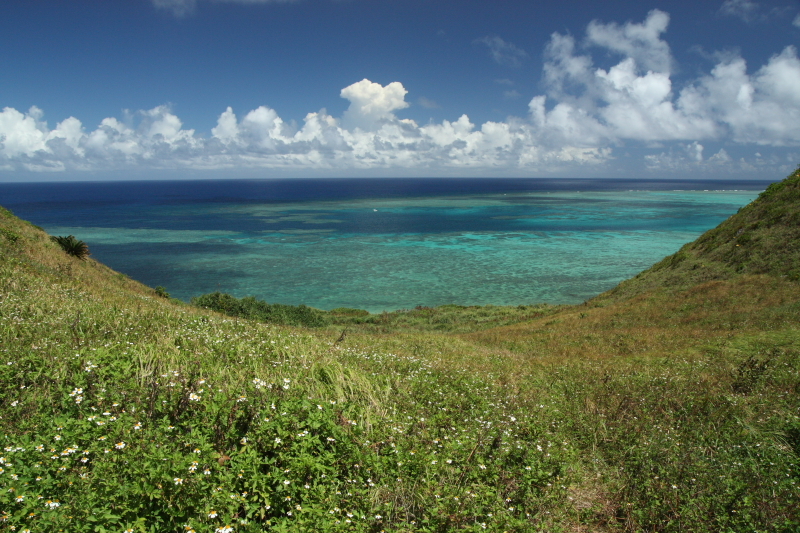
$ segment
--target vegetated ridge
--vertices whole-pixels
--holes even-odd
[[[391,531],[797,531],[800,527],[800,291],[797,241],[800,173],[795,172],[715,229],[621,286],[578,306],[446,307],[369,316],[358,310],[333,310],[313,330],[226,316],[169,299],[165,290],[154,291],[92,260],[69,256],[41,230],[0,208],[0,436],[0,528],[11,531],[130,532]],[[288,310],[247,302],[264,319],[297,316]]]

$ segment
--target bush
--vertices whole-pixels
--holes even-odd
[[[83,260],[90,255],[89,249],[88,245],[84,242],[75,238],[72,234],[68,236],[55,236],[51,237],[52,241],[57,243],[67,254]]]
[[[281,304],[271,304],[253,297],[247,297],[239,299],[226,293],[215,292],[192,298],[191,303],[196,306],[210,309],[231,316],[256,320],[270,323],[297,326],[312,327],[322,327],[328,325],[330,322],[325,312],[303,305],[296,306]]]
[[[154,290],[155,290],[155,294],[160,297],[168,299],[170,298],[170,293],[168,292],[167,291],[165,287],[161,286],[157,286]]]

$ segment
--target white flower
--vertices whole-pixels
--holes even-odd
[[[183,484],[184,480],[181,478],[174,478],[174,483],[175,485],[179,485]]]
[[[123,441],[121,441],[115,444],[115,448],[121,450],[125,448],[126,447],[126,443]]]

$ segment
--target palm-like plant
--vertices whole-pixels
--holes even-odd
[[[75,238],[72,234],[68,236],[55,236],[51,237],[51,240],[57,243],[67,254],[83,260],[90,254],[88,245],[84,242]]]

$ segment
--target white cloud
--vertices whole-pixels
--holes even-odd
[[[787,19],[794,11],[793,7],[787,6],[766,8],[760,4],[751,0],[725,0],[718,11],[718,15],[736,17],[749,24],[756,22],[767,22],[779,19]]]
[[[155,7],[170,11],[177,17],[182,17],[194,12],[196,5],[196,0],[152,0]]]
[[[750,0],[725,0],[719,9],[719,14],[729,16],[737,17],[746,22],[752,22],[758,18],[759,6],[757,3]]]
[[[351,102],[342,119],[350,125],[364,129],[374,128],[379,122],[394,119],[393,112],[410,106],[403,100],[407,92],[400,82],[393,82],[384,87],[379,84],[364,79],[343,89],[339,95],[343,98],[347,99]]]
[[[798,14],[794,19],[792,23],[795,26],[799,28],[800,28],[800,14]]]
[[[642,24],[638,24],[629,22],[621,27],[615,23],[604,24],[597,21],[592,21],[587,28],[587,40],[589,44],[602,47],[620,54],[635,61],[639,68],[662,73],[669,73],[672,61],[669,46],[661,37],[668,27],[670,17],[667,13],[654,9],[648,13],[647,17]]]
[[[62,171],[136,169],[231,169],[266,168],[324,172],[399,169],[432,175],[472,171],[485,175],[514,174],[569,173],[578,166],[610,169],[620,148],[648,154],[641,164],[655,171],[785,167],[796,153],[775,154],[780,147],[800,147],[800,58],[791,45],[759,67],[750,70],[739,55],[720,56],[708,72],[677,87],[673,81],[673,59],[664,39],[669,16],[653,10],[642,23],[606,24],[595,21],[588,26],[582,49],[571,35],[553,34],[546,49],[543,82],[545,93],[531,97],[526,116],[475,125],[465,113],[456,119],[422,125],[397,115],[409,106],[406,88],[398,81],[383,85],[364,79],[341,90],[340,96],[351,103],[341,117],[330,116],[325,109],[307,114],[300,125],[282,120],[277,111],[265,105],[238,115],[229,107],[221,112],[208,138],[187,127],[167,105],[104,120],[94,129],[86,128],[76,117],[65,118],[51,130],[35,106],[25,113],[6,107],[0,114],[0,170]],[[745,163],[733,156],[738,146],[758,147],[770,157],[753,156]],[[611,52],[617,63],[601,68],[593,62],[595,51],[605,57]],[[498,83],[507,87],[506,97],[515,97],[525,90],[502,79]],[[428,108],[430,101],[420,97],[415,101]]]
[[[681,96],[700,112],[712,117],[723,127],[727,129],[734,142],[779,146],[800,145],[800,92],[796,91],[800,83],[800,60],[794,47],[789,46],[780,54],[774,56],[762,67],[752,75],[748,75],[745,61],[739,57],[729,58],[716,65],[709,75],[703,77],[692,87],[687,88]]]
[[[697,141],[729,137],[735,142],[783,146],[800,144],[800,93],[796,89],[800,84],[800,64],[795,47],[788,47],[753,74],[749,74],[744,60],[738,56],[726,56],[711,71],[676,91],[671,80],[671,53],[660,36],[666,29],[668,18],[663,12],[652,11],[643,24],[628,23],[622,26],[592,22],[587,29],[587,45],[606,49],[624,55],[622,60],[606,70],[594,66],[591,56],[578,53],[575,41],[571,36],[554,34],[546,50],[545,79],[549,98],[556,103],[550,111],[543,108],[544,100],[535,98],[531,102],[532,113],[541,121],[555,127],[564,142],[576,144],[589,136],[592,143],[616,143],[626,141]]]
[[[183,17],[194,13],[199,0],[152,0],[154,6],[160,9],[171,11],[177,17]],[[276,3],[290,3],[298,0],[209,0],[211,1],[221,3],[259,4]]]
[[[431,99],[424,97],[418,97],[417,101],[421,106],[427,109],[437,109],[441,106],[435,101]]]
[[[498,64],[511,67],[519,67],[528,56],[527,52],[504,40],[497,36],[485,36],[475,41],[475,43],[484,45],[488,47],[492,59]]]

